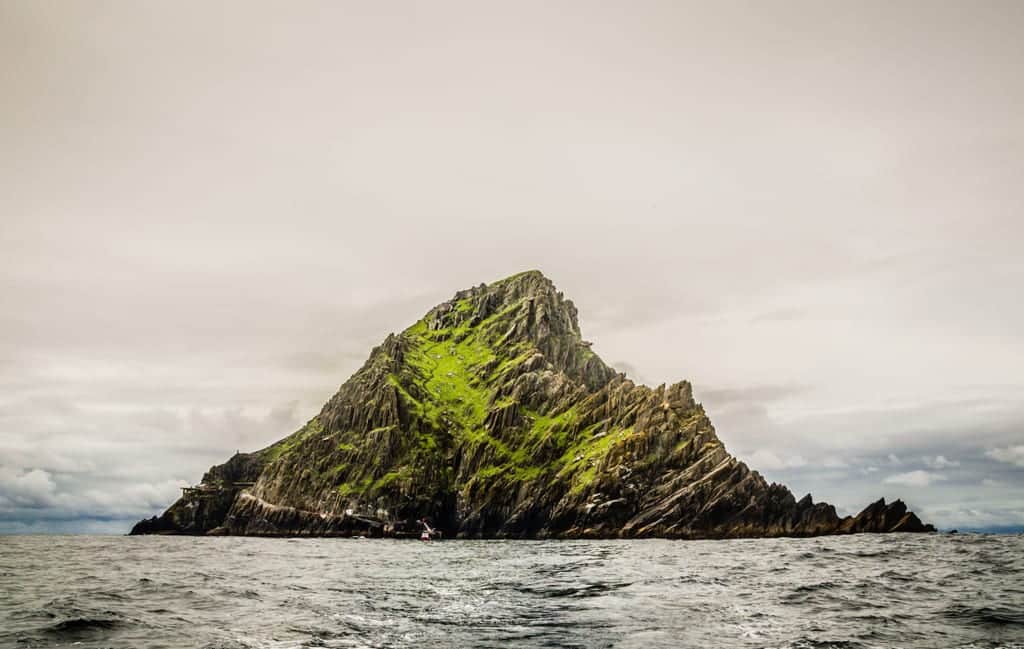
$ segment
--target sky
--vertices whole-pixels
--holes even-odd
[[[944,528],[1024,527],[1024,322],[1024,4],[1016,2],[435,2],[0,2],[0,532],[124,533],[136,519],[159,513],[211,465],[278,440],[308,420],[389,332],[400,331],[457,290],[537,267],[578,305],[583,333],[605,361],[648,385],[689,379],[728,450],[768,477],[853,514],[876,498],[902,498],[926,520]]]

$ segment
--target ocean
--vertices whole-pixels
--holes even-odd
[[[676,647],[725,648],[1024,647],[1024,536],[891,534],[797,539],[706,541],[402,541],[396,540],[61,536],[0,536],[0,647],[161,648],[235,649],[321,647],[528,647],[631,648]]]

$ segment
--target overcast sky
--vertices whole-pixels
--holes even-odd
[[[133,520],[158,513],[212,464],[279,439],[309,419],[389,331],[399,331],[457,290],[538,267],[577,303],[584,333],[604,359],[647,385],[690,378],[728,449],[770,478],[853,513],[877,497],[902,497],[929,522],[959,528],[1024,524],[1024,4],[1017,2],[562,3],[58,2],[0,1],[0,531],[126,532]]]

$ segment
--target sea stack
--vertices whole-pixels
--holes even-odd
[[[581,336],[575,306],[539,271],[531,271],[459,292],[401,333],[388,335],[363,365],[304,427],[264,450],[237,455],[212,469],[161,516],[139,522],[131,533],[264,535],[268,536],[418,536],[425,519],[449,538],[626,538],[657,537],[686,539],[824,535],[869,532],[934,532],[900,502],[875,501],[855,517],[839,517],[832,505],[797,498],[783,485],[770,483],[727,452],[687,380],[653,388],[635,383],[606,365]]]

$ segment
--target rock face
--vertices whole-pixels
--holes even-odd
[[[532,271],[460,292],[400,334],[391,334],[306,426],[270,447],[251,454],[239,454],[205,474],[199,489],[187,493],[160,517],[139,522],[131,533],[400,536],[417,534],[424,518],[450,537],[563,538],[660,537],[687,539],[932,531],[901,503],[875,502],[857,516],[840,518],[831,504],[813,502],[809,495],[798,501],[785,486],[770,483],[727,452],[687,381],[652,388],[637,384],[605,365],[580,335],[576,308],[540,272]]]

